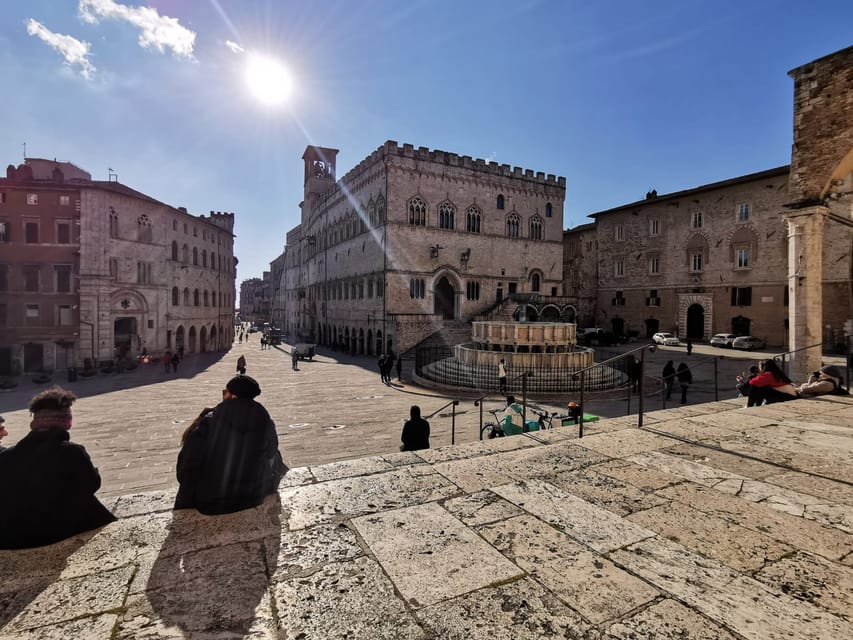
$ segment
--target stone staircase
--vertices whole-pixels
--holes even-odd
[[[438,331],[419,343],[413,350],[426,347],[427,348],[445,347],[449,348],[455,345],[471,342],[472,336],[472,327],[470,322],[466,321],[454,321],[446,320],[443,327]]]

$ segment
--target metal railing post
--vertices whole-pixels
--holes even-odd
[[[579,439],[583,437],[584,411],[585,411],[584,400],[585,374],[585,369],[580,371],[580,416],[578,422],[578,437]]]
[[[719,401],[719,395],[718,372],[718,358],[714,357],[714,371],[715,401]]]
[[[640,370],[639,372],[640,376],[638,384],[638,392],[639,396],[638,403],[638,428],[643,428],[644,400],[644,388],[645,366],[645,357],[646,349],[641,350],[640,363]]]
[[[454,400],[452,404],[452,418],[451,441],[451,445],[455,445],[455,425],[456,411],[456,407],[459,403],[459,400]]]

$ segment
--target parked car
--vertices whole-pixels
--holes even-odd
[[[296,355],[298,359],[305,360],[312,360],[315,354],[315,345],[307,343],[299,343],[293,346],[293,351]]]
[[[722,333],[712,336],[709,342],[711,346],[723,347],[727,347],[731,348],[733,341],[738,337],[734,334],[728,333]]]
[[[670,333],[664,332],[659,332],[661,333],[656,333],[652,336],[652,340],[657,344],[668,346],[679,346],[680,342],[677,337]]]
[[[766,346],[766,342],[758,337],[752,336],[742,336],[734,339],[732,343],[732,349],[740,349],[750,351],[754,349],[764,349]]]

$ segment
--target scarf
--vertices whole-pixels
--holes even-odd
[[[59,427],[69,431],[72,426],[72,414],[70,408],[54,410],[44,409],[33,413],[33,418],[30,424],[30,429],[36,431]]]

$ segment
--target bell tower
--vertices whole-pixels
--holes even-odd
[[[304,162],[304,200],[309,206],[309,211],[313,209],[318,196],[328,192],[334,187],[336,180],[336,157],[339,150],[335,149],[316,146],[307,146],[302,158]]]

